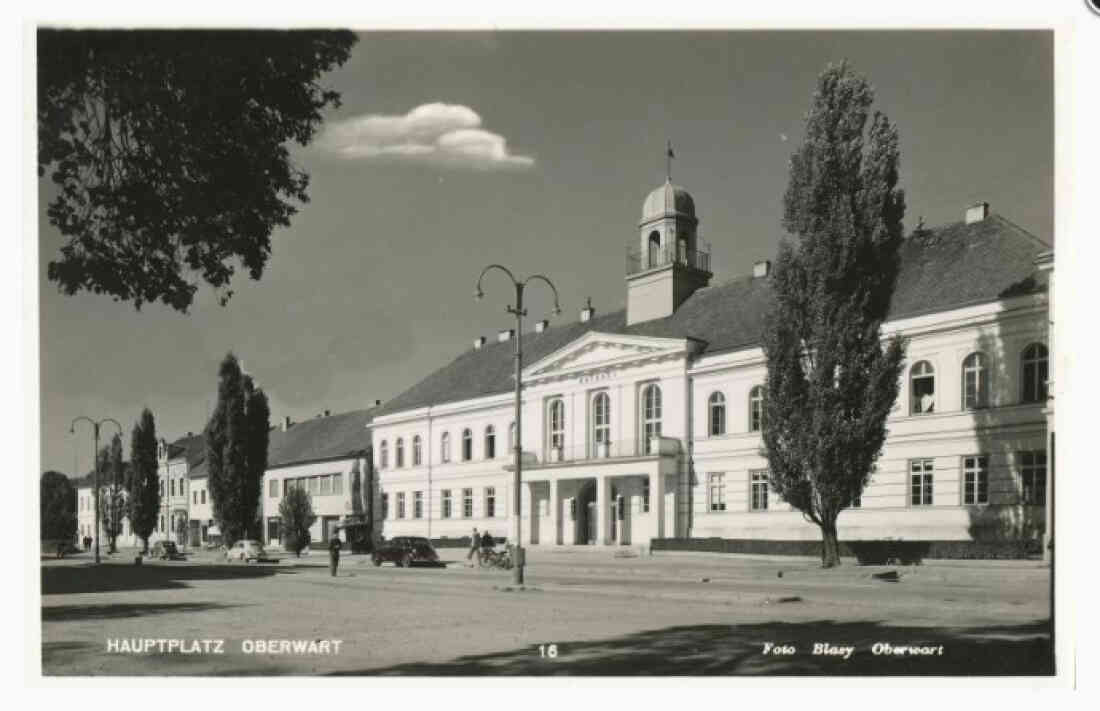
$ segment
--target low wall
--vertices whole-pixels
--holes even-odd
[[[1036,539],[994,541],[930,540],[912,540],[840,541],[841,556],[870,560],[883,558],[897,560],[944,559],[1037,559],[1042,557],[1041,541]],[[651,552],[668,551],[710,552],[737,554],[810,556],[821,556],[821,541],[709,538],[664,538],[650,540]]]

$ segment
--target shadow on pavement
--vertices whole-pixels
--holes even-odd
[[[296,574],[293,570],[274,566],[235,564],[185,565],[164,564],[136,566],[131,564],[106,564],[97,565],[75,565],[42,567],[42,595],[187,588],[190,580],[229,580],[262,578],[277,575]]]
[[[336,674],[343,675],[484,676],[507,675],[533,676],[554,675],[596,676],[823,675],[907,675],[918,676],[1001,675],[1053,675],[1049,621],[1003,627],[955,628],[894,627],[878,622],[836,622],[824,620],[801,623],[770,623],[743,625],[698,625],[663,628],[600,641],[557,642],[557,658],[543,657],[537,645],[501,653],[461,657],[443,663],[414,663]],[[942,656],[901,657],[872,654],[872,647],[879,642],[897,646],[943,646]],[[850,659],[811,654],[815,643],[856,647]],[[789,656],[764,655],[764,643],[796,645],[798,652]]]
[[[46,606],[42,608],[42,622],[82,621],[100,619],[113,619],[130,618],[160,614],[201,612],[219,609],[225,609],[238,606],[216,603],[199,603],[130,604]]]

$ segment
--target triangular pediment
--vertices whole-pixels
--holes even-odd
[[[685,352],[688,343],[687,339],[645,337],[595,332],[588,332],[577,340],[529,365],[523,372],[524,380],[573,375],[604,368],[624,367]]]

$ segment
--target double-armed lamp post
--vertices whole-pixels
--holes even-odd
[[[522,532],[521,515],[522,459],[522,395],[522,338],[523,318],[526,314],[524,303],[524,290],[528,283],[534,281],[541,281],[548,285],[554,294],[554,315],[562,313],[556,288],[548,278],[542,275],[532,275],[521,281],[516,279],[510,270],[498,264],[493,264],[484,268],[478,280],[474,298],[480,300],[484,295],[481,286],[485,274],[494,269],[504,272],[512,282],[515,288],[515,306],[510,305],[505,309],[516,317],[515,345],[515,422],[516,430],[513,444],[514,458],[513,500],[515,558],[515,583],[521,586],[524,582],[524,567],[525,563],[521,537]]]
[[[95,554],[95,563],[100,564],[100,497],[98,463],[99,459],[99,438],[101,425],[108,423],[114,424],[118,430],[120,438],[122,434],[122,426],[112,418],[104,418],[98,421],[85,416],[79,416],[73,420],[70,426],[70,434],[75,434],[75,424],[79,421],[86,421],[93,426],[93,489],[95,520],[94,536]]]

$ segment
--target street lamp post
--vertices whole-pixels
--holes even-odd
[[[554,294],[554,315],[561,314],[557,289],[548,278],[542,275],[532,275],[521,281],[516,279],[510,270],[498,264],[493,264],[484,268],[478,280],[474,298],[480,300],[484,295],[481,286],[483,278],[489,271],[496,269],[505,273],[515,286],[515,307],[510,305],[505,309],[516,317],[515,356],[515,417],[516,431],[513,446],[514,459],[513,500],[515,555],[515,583],[521,586],[524,582],[524,567],[525,563],[521,538],[522,432],[521,392],[522,388],[521,374],[522,366],[522,320],[526,313],[523,300],[524,290],[527,284],[534,280],[541,281],[548,285]]]
[[[100,425],[107,423],[111,423],[115,425],[121,437],[122,427],[114,418],[104,418],[98,421],[93,420],[85,416],[80,416],[73,419],[70,428],[70,434],[75,434],[75,424],[80,420],[86,421],[93,426],[93,489],[95,520],[94,529],[95,559],[96,564],[100,564],[100,498],[98,464]]]

